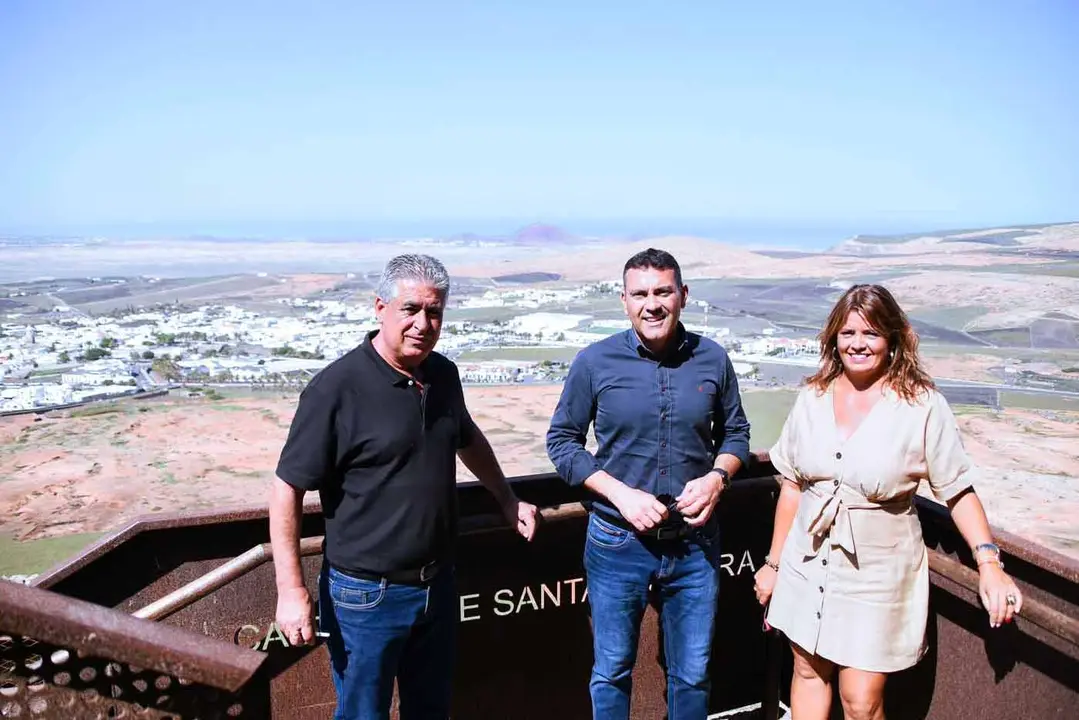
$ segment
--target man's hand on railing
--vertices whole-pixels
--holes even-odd
[[[301,587],[279,590],[276,613],[276,622],[282,633],[292,646],[313,644],[315,636],[314,623],[314,606],[306,587]]]
[[[536,506],[520,500],[516,496],[511,494],[502,506],[502,512],[508,524],[514,528],[515,532],[530,542],[534,539],[538,520],[538,510]]]

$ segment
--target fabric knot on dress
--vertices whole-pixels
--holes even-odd
[[[854,539],[848,512],[849,508],[839,495],[839,486],[834,493],[828,494],[819,490],[813,485],[808,485],[804,493],[801,502],[808,504],[800,514],[805,524],[803,528],[813,539],[811,557],[816,555],[825,542],[830,542],[833,547],[841,547],[853,556],[856,552]]]

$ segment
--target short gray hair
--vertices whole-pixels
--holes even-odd
[[[444,299],[448,296],[450,284],[449,274],[443,264],[432,256],[420,254],[404,254],[392,258],[385,266],[377,287],[377,294],[383,300],[388,302],[396,298],[398,290],[398,280],[415,280],[434,287]]]

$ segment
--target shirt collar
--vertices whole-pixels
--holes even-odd
[[[382,357],[374,347],[372,342],[381,330],[376,329],[367,333],[361,347],[363,351],[378,370],[381,376],[393,386],[407,386],[413,379],[394,368]],[[417,375],[425,384],[429,382],[425,371],[429,362],[426,357],[417,370]]]
[[[645,357],[657,360],[664,359],[657,357],[644,345],[636,331],[636,329],[631,326],[626,332],[625,336],[629,347],[641,357]],[[688,347],[688,334],[683,324],[679,320],[676,331],[676,343],[673,348],[673,350],[668,352],[668,357],[679,355],[685,352]]]

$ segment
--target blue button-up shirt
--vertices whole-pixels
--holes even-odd
[[[731,454],[748,464],[750,426],[742,407],[737,378],[727,352],[715,342],[680,327],[679,346],[663,358],[654,357],[642,344],[633,328],[588,346],[573,361],[547,434],[547,452],[559,475],[570,485],[579,485],[600,468],[627,485],[657,495],[679,496],[686,483],[710,471],[718,454]],[[585,447],[589,425],[594,423],[598,447],[595,455]],[[617,515],[617,510],[599,498],[594,503]]]

